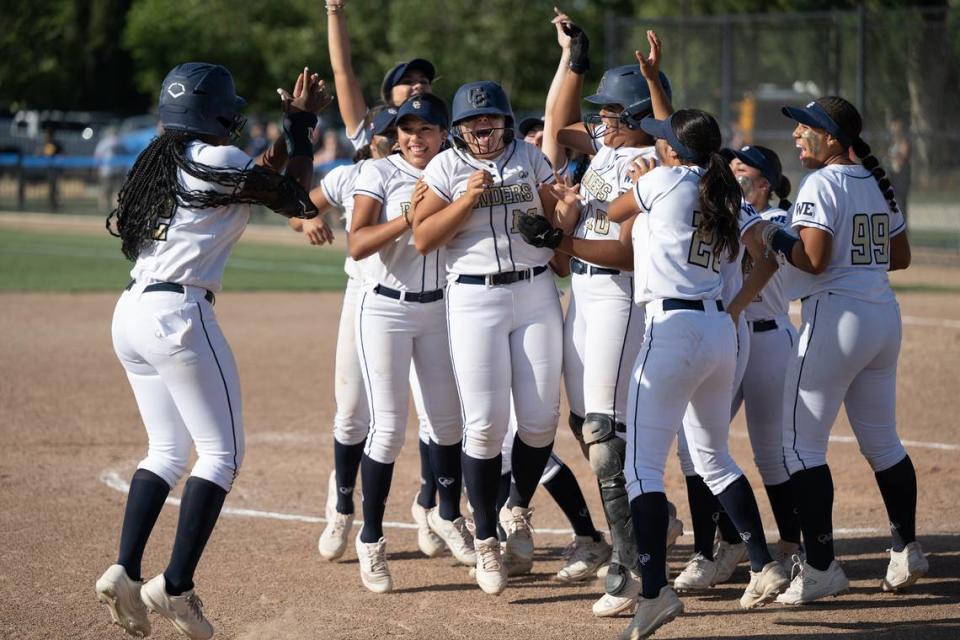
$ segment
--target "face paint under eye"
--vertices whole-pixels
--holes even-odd
[[[823,148],[823,136],[812,129],[807,128],[803,131],[800,136],[807,144],[809,148],[809,152],[811,156],[818,158]]]
[[[736,179],[741,188],[743,196],[746,200],[753,194],[755,185],[754,184],[753,179],[746,175],[738,175]]]

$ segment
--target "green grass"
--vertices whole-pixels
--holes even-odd
[[[93,291],[119,291],[129,280],[129,271],[133,265],[121,256],[119,239],[108,236],[73,235],[60,233],[41,233],[17,230],[0,229],[0,291],[51,291],[70,292]],[[227,265],[222,285],[226,291],[261,290],[341,290],[346,282],[343,266],[344,255],[341,251],[311,247],[277,246],[241,243],[235,249]]]

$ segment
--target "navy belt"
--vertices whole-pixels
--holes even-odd
[[[752,331],[758,333],[776,330],[778,327],[776,320],[764,320],[752,321],[751,324]]]
[[[489,275],[459,275],[456,280],[459,283],[465,284],[494,285],[504,285],[530,279],[547,271],[547,266],[539,266],[532,269],[498,273]]]
[[[183,285],[178,283],[166,282],[161,282],[148,285],[143,289],[143,293],[156,292],[173,292],[183,294],[185,290]],[[215,296],[213,292],[207,290],[204,297],[209,303],[214,304],[215,300]],[[125,290],[130,290],[137,281],[131,280],[125,288]]]
[[[616,269],[597,267],[589,264],[577,258],[571,258],[570,263],[571,272],[580,275],[618,275],[622,272]]]
[[[704,311],[705,308],[703,300],[690,300],[669,298],[663,300],[662,305],[663,311],[683,310],[693,310]],[[723,303],[719,300],[715,300],[717,311],[724,311]]]
[[[377,294],[382,295],[397,300],[421,303],[431,303],[443,299],[443,289],[439,289],[431,291],[419,292],[400,291],[382,285],[378,285],[372,290]]]

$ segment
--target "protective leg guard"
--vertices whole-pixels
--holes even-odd
[[[623,470],[624,466],[626,442],[616,435],[617,426],[613,416],[596,413],[588,413],[584,421],[582,432],[584,442],[587,446],[591,467],[598,478],[602,502],[610,531],[613,550],[605,587],[607,593],[615,595],[626,586],[627,569],[635,567],[637,558],[630,507]]]

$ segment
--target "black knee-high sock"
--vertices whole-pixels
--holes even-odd
[[[193,588],[193,576],[203,552],[220,514],[227,492],[217,484],[198,477],[190,477],[186,482],[182,497],[179,519],[170,561],[164,573],[166,591],[171,595],[179,595]]]
[[[442,519],[452,521],[460,517],[460,503],[462,484],[461,443],[445,446],[431,441],[429,445],[429,457],[432,468],[433,474],[437,481],[437,489],[439,496],[439,514]]]
[[[563,463],[554,475],[544,486],[567,517],[577,536],[590,536],[595,540],[599,540],[599,534],[596,530],[594,525],[582,491],[572,470]]]
[[[790,480],[796,507],[797,505],[807,563],[816,569],[822,571],[826,570],[834,559],[832,513],[834,490],[831,473],[827,464],[794,473]]]
[[[721,504],[721,510],[717,513],[716,520],[717,527],[720,533],[721,540],[729,544],[738,544],[742,542],[737,529],[733,522],[727,513],[723,510]],[[719,505],[719,501],[716,503]]]
[[[430,458],[431,449],[429,443],[418,440],[419,445],[420,467],[420,488],[417,500],[418,504],[426,509],[430,509],[436,507],[437,484]]]
[[[145,469],[138,469],[132,477],[123,519],[117,563],[123,566],[128,576],[133,580],[141,580],[141,561],[147,542],[171,488],[162,478]]]
[[[798,544],[801,542],[801,535],[800,522],[796,512],[793,496],[789,481],[776,485],[765,485],[765,487],[778,528],[781,540]]]
[[[752,571],[757,572],[761,571],[765,565],[773,561],[766,542],[763,525],[755,497],[749,482],[745,476],[741,476],[717,496],[739,533],[739,537],[746,545]]]
[[[888,515],[893,540],[892,547],[894,551],[902,551],[905,546],[916,540],[915,525],[917,497],[917,485],[915,469],[909,456],[905,456],[900,462],[890,468],[875,474],[876,479],[883,498]]]
[[[512,474],[508,472],[500,475],[495,507],[495,512],[497,515],[507,502],[511,493],[514,491],[512,479]],[[497,531],[498,537],[501,541],[505,541],[507,536],[506,532],[500,524],[497,517]]]
[[[514,481],[516,485],[516,496],[512,495],[508,503],[511,508],[516,506],[527,508],[536,490],[553,447],[553,443],[545,447],[532,447],[524,443],[517,433],[514,440],[511,462]]]
[[[719,516],[720,508],[719,502],[699,475],[685,476],[689,508],[691,512],[692,524],[694,535],[694,551],[699,553],[709,560],[713,560],[713,550],[714,536],[716,529],[716,520]]]
[[[342,444],[334,438],[335,478],[337,489],[337,500],[336,509],[338,513],[347,514],[354,513],[355,507],[353,498],[356,481],[364,449],[365,442],[350,445]]]
[[[637,544],[637,556],[642,578],[642,597],[647,598],[657,598],[661,588],[667,584],[666,569],[666,543],[668,514],[666,495],[660,491],[653,493],[645,493],[631,500],[630,504],[633,526]]]
[[[362,496],[362,509],[364,522],[360,535],[361,542],[368,543],[377,543],[383,536],[383,521],[386,503],[391,486],[394,463],[384,464],[376,461],[364,454],[361,462]]]
[[[463,474],[469,500],[474,509],[474,518],[476,529],[476,539],[483,540],[497,535],[497,518],[495,507],[500,482],[501,458],[500,454],[490,459],[474,458],[463,452],[462,457]]]

